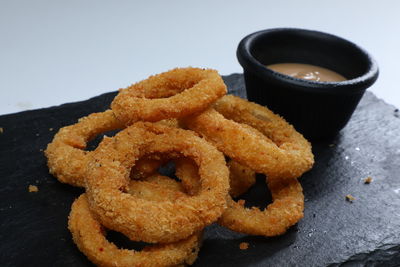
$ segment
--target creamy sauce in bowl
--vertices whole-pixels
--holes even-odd
[[[318,66],[314,65],[297,63],[279,63],[277,64],[267,65],[266,67],[270,69],[281,73],[287,75],[297,78],[311,81],[326,82],[336,82],[348,80],[344,76],[331,70]]]

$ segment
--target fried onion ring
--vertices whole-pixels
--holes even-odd
[[[84,173],[86,165],[87,156],[90,152],[84,150],[90,140],[100,133],[123,128],[123,124],[118,121],[111,110],[107,110],[106,112],[94,113],[82,118],[75,124],[61,128],[54,137],[52,142],[47,147],[45,154],[48,160],[49,172],[57,178],[61,182],[80,187],[84,187]]]
[[[94,217],[90,211],[86,196],[83,193],[73,204],[69,217],[68,226],[72,234],[74,241],[82,252],[95,264],[101,266],[127,266],[173,266],[183,264],[193,264],[197,256],[201,240],[201,233],[197,233],[185,239],[175,243],[147,246],[143,250],[139,251],[124,249],[120,249],[115,245],[106,239],[106,230]]]
[[[226,87],[222,79],[215,70],[195,68],[177,68],[170,71],[151,76],[147,79],[120,90],[119,93],[112,102],[111,106],[118,119],[129,125],[137,121],[147,121],[154,122],[165,119],[174,118],[180,118],[204,110],[222,96],[226,94]]]
[[[234,231],[252,235],[273,236],[279,235],[285,233],[288,228],[296,223],[303,217],[304,203],[304,197],[301,186],[297,179],[268,179],[267,184],[272,194],[273,202],[263,211],[255,207],[251,208],[245,208],[243,200],[236,202],[230,197],[228,197],[228,207],[218,221],[219,224]],[[251,187],[255,181],[255,173],[239,164],[234,161],[229,161],[231,190],[229,194],[233,197],[240,195],[247,191],[249,187]],[[188,188],[195,193],[198,186],[198,175],[196,170],[197,166],[189,159],[183,158],[176,161],[176,174],[181,180],[185,188]]]
[[[272,128],[271,131],[272,136],[276,131],[282,132],[288,136],[287,142],[280,143],[276,143],[263,133],[246,124],[236,122],[225,117],[214,109],[211,108],[198,115],[185,118],[184,122],[188,128],[197,132],[214,145],[227,156],[245,166],[250,168],[258,173],[262,173],[272,178],[297,178],[312,167],[313,163],[313,155],[311,151],[311,145],[287,123],[279,116],[270,117],[271,121],[278,123],[284,127],[284,129]]]
[[[123,233],[132,240],[139,240],[151,243],[167,243],[186,238],[218,219],[226,207],[226,198],[229,188],[229,174],[223,155],[214,147],[190,131],[149,123],[138,122],[122,131],[112,138],[104,138],[97,148],[92,154],[88,163],[86,182],[87,195],[91,209],[105,227]],[[179,198],[179,202],[165,201],[156,205],[152,202],[136,198],[126,193],[129,182],[129,172],[131,167],[135,165],[135,161],[145,155],[155,153],[160,153],[173,158],[184,156],[192,158],[199,167],[199,174],[201,178],[201,189],[197,195]]]
[[[258,130],[277,145],[281,149],[291,153],[298,151],[299,157],[304,157],[303,164],[306,166],[312,166],[314,159],[311,149],[311,145],[300,133],[296,131],[294,127],[285,121],[285,119],[274,113],[267,108],[256,103],[248,101],[239,97],[232,95],[226,95],[217,101],[214,108],[226,118],[236,122],[248,125]]]
[[[228,207],[218,221],[219,224],[234,231],[252,235],[275,236],[285,233],[289,227],[297,223],[303,217],[304,203],[304,197],[301,185],[297,179],[272,179],[268,178],[267,183],[272,195],[273,201],[266,209],[262,211],[256,207],[248,208],[244,208],[244,203],[240,201],[236,202],[232,199],[228,197]]]
[[[49,172],[57,178],[60,182],[79,187],[85,187],[84,182],[85,170],[88,156],[91,152],[85,150],[87,143],[99,134],[109,131],[123,129],[124,125],[120,121],[115,118],[114,114],[110,109],[104,112],[94,113],[79,119],[77,123],[61,128],[54,137],[51,143],[48,144],[47,148],[44,152],[48,160]],[[154,174],[158,168],[162,163],[154,159],[140,159],[132,170],[132,176],[136,179],[142,178]],[[177,120],[171,119],[158,122],[160,124],[175,127],[178,125]]]

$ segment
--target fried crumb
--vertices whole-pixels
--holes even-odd
[[[245,242],[241,242],[239,246],[240,250],[247,250],[249,247],[249,243]]]
[[[39,190],[39,188],[37,186],[33,185],[29,185],[28,190],[30,192],[38,192]]]
[[[4,132],[4,130],[1,126],[0,129],[0,134]]]
[[[39,149],[40,152],[43,152],[43,149]]]
[[[49,131],[53,131],[53,128],[49,128]]]
[[[349,194],[347,195],[346,195],[345,199],[346,197],[346,201],[352,202],[356,199],[351,195]]]
[[[333,144],[329,144],[329,147],[334,147],[336,145],[332,143]]]
[[[372,181],[373,180],[372,177],[368,177],[364,179],[364,183],[366,184],[370,184]]]
[[[244,206],[245,204],[245,200],[241,199],[236,202],[241,206]]]

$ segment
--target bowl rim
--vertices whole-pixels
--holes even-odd
[[[262,79],[265,77],[274,78],[278,83],[288,85],[299,90],[323,93],[357,93],[365,90],[377,80],[379,73],[379,69],[377,63],[368,52],[356,44],[338,36],[320,31],[297,28],[286,27],[284,28],[274,28],[257,31],[245,36],[240,42],[237,49],[237,57],[244,70],[249,70]],[[250,51],[253,43],[266,34],[276,33],[277,32],[283,32],[292,33],[290,32],[313,34],[332,38],[351,46],[359,51],[361,55],[363,55],[369,63],[369,67],[363,75],[352,79],[338,82],[326,82],[312,81],[293,77],[273,70],[268,68],[260,62],[252,55]],[[328,89],[331,88],[335,88],[335,92],[320,89]]]

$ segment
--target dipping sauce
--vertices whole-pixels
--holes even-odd
[[[327,82],[335,82],[348,80],[345,77],[335,72],[325,68],[319,66],[307,64],[295,63],[281,63],[277,64],[267,65],[266,67],[273,70],[293,77],[312,81]]]

